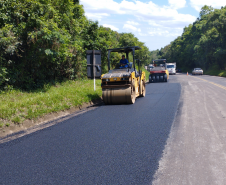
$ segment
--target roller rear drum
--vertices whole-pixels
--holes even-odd
[[[129,87],[123,88],[123,87],[121,88],[115,88],[103,89],[102,94],[103,100],[105,103],[106,104],[131,104],[135,103],[136,96],[135,93],[135,88],[133,87]]]

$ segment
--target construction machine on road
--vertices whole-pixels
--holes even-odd
[[[145,95],[145,72],[141,70],[140,69],[136,70],[136,61],[137,63],[139,68],[141,67],[141,63],[139,59],[135,59],[135,50],[137,50],[141,49],[141,48],[137,46],[133,46],[131,47],[127,47],[111,49],[108,49],[108,73],[102,75],[101,77],[102,97],[105,104],[131,104],[135,103],[135,101],[136,97],[140,96],[144,97]],[[125,53],[126,55],[127,60],[129,60],[128,56],[131,51],[133,58],[133,62],[129,62],[128,68],[124,68],[120,67],[120,63],[116,65],[115,69],[110,69],[110,56],[111,52],[114,52]]]
[[[162,82],[167,82],[169,78],[169,71],[167,69],[166,63],[166,59],[155,59],[157,60],[153,60],[153,68],[150,68],[149,83]]]

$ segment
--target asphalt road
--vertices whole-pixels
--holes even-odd
[[[190,76],[178,75],[174,82],[180,82],[182,89],[177,115],[173,124],[170,135],[167,141],[167,144],[164,150],[164,154],[159,163],[159,168],[155,175],[154,185],[171,184],[181,185],[185,184],[214,185],[226,185],[226,78],[206,76]]]
[[[120,105],[102,106],[53,126],[0,145],[0,184],[116,184],[197,184],[223,184],[226,180],[226,148],[225,144],[226,134],[226,79],[206,76],[188,76],[182,74],[171,76],[167,83],[159,83],[147,84],[146,98],[137,98],[134,105]]]

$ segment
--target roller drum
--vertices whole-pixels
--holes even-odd
[[[102,92],[103,102],[104,100],[105,104],[131,104],[135,103],[135,97],[136,99],[135,92],[135,88],[129,87],[125,87],[127,88],[115,88],[103,89]]]

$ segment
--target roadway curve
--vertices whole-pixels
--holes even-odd
[[[226,149],[225,145],[226,129],[226,80],[222,78],[203,76],[192,77],[182,74],[174,76],[170,75],[170,80],[166,83],[153,83],[146,86],[147,90],[146,97],[137,99],[134,105],[121,105],[101,106],[95,109],[79,115],[53,126],[0,145],[0,184],[140,184],[219,184],[226,181],[225,155]]]

